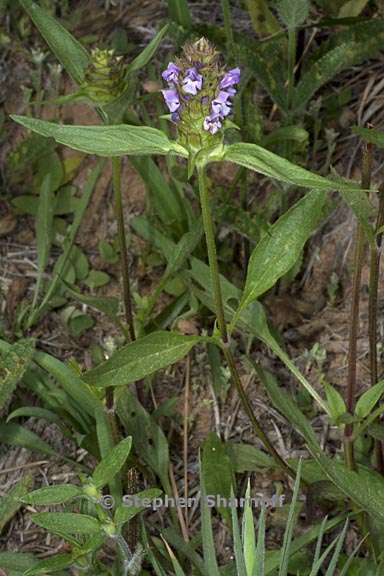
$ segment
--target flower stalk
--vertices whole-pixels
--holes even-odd
[[[221,340],[222,349],[230,371],[232,379],[236,387],[243,408],[249,418],[255,433],[278,466],[294,479],[296,474],[289,467],[276,450],[261,426],[254,412],[249,399],[245,391],[229,344],[220,280],[216,249],[213,219],[211,213],[205,166],[199,164],[197,168],[200,199],[208,256],[216,314],[217,322]]]
[[[131,341],[135,341],[135,334],[130,281],[128,256],[124,217],[122,201],[121,180],[121,158],[112,158],[112,171],[113,179],[114,201],[115,214],[118,230],[118,238],[120,254],[120,259],[122,275],[124,309],[126,322],[128,327],[128,333]]]

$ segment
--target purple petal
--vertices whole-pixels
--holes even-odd
[[[229,99],[231,95],[227,92],[221,90],[218,95],[212,102],[212,110],[213,114],[223,117],[227,116],[231,111],[231,103]]]
[[[220,88],[224,89],[239,83],[240,79],[240,69],[241,68],[237,67],[235,68],[230,70],[225,74],[220,83]]]
[[[163,95],[165,101],[170,111],[170,112],[174,112],[180,107],[180,103],[179,96],[176,90],[174,89],[167,89],[161,91]]]
[[[178,76],[180,72],[180,70],[174,63],[170,62],[167,67],[162,73],[162,78],[166,81],[170,83],[177,83],[178,81]]]
[[[199,90],[201,90],[202,86],[203,79],[202,75],[200,75],[195,67],[187,69],[185,76],[183,80],[183,91],[188,94],[196,95]]]
[[[222,125],[220,116],[213,114],[211,114],[204,119],[204,123],[203,124],[204,130],[208,131],[212,134],[214,134],[220,129]]]

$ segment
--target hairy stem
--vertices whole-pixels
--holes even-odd
[[[356,389],[357,359],[357,343],[359,328],[359,321],[360,299],[361,279],[364,254],[364,231],[362,225],[358,222],[354,243],[354,267],[351,302],[351,320],[349,334],[348,365],[347,378],[347,387],[346,400],[347,410],[350,414],[354,414]],[[364,146],[363,152],[361,186],[365,190],[369,189],[371,180],[372,162],[372,147],[368,144]],[[348,423],[345,427],[344,440],[344,450],[347,466],[351,469],[355,469],[353,435],[353,425]]]
[[[217,322],[222,343],[222,348],[231,373],[232,379],[236,387],[243,408],[249,418],[255,433],[278,466],[291,476],[295,477],[294,473],[280,456],[268,438],[257,419],[255,415],[251,404],[242,384],[236,365],[234,358],[229,345],[220,281],[216,250],[214,228],[210,205],[208,189],[206,178],[205,167],[198,167],[198,175],[200,198],[208,256],[215,306]]]
[[[118,238],[119,246],[123,288],[123,297],[125,317],[131,342],[135,340],[135,335],[132,305],[132,301],[129,271],[129,267],[127,247],[122,199],[121,184],[121,158],[112,158],[113,186],[114,192],[115,214],[117,222],[118,232]]]
[[[377,313],[378,291],[380,264],[382,233],[378,232],[384,224],[384,186],[382,185],[379,190],[379,204],[376,223],[376,236],[375,241],[370,244],[370,267],[369,290],[369,353],[370,375],[371,386],[374,386],[378,380],[377,342]],[[375,440],[376,467],[383,475],[384,471],[383,444],[380,440]]]

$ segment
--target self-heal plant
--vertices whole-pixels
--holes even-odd
[[[292,472],[282,459],[262,429],[255,415],[250,402],[244,390],[229,343],[217,258],[216,251],[214,227],[210,205],[205,165],[206,161],[205,156],[210,150],[223,144],[225,124],[225,120],[232,110],[232,99],[236,92],[235,86],[240,82],[240,69],[237,67],[226,72],[220,62],[220,55],[208,40],[202,38],[196,42],[186,44],[181,58],[169,63],[162,75],[171,88],[162,92],[166,103],[172,114],[172,119],[177,123],[178,141],[188,149],[193,168],[195,158],[200,157],[196,162],[201,206],[215,306],[215,310],[222,348],[244,409],[249,417],[257,435],[278,464],[291,474]]]
[[[115,160],[121,156],[175,155],[188,161],[191,176],[196,169],[209,266],[197,258],[192,259],[191,277],[198,283],[195,275],[199,267],[203,271],[204,283],[201,291],[201,301],[216,314],[217,324],[213,337],[189,336],[173,331],[156,331],[142,336],[118,350],[109,358],[78,378],[81,384],[92,390],[98,388],[111,392],[115,386],[123,387],[118,399],[122,401],[128,393],[125,387],[146,377],[180,360],[197,344],[209,343],[220,348],[224,356],[244,409],[252,424],[254,431],[277,465],[294,477],[294,469],[286,464],[262,429],[244,390],[232,349],[231,334],[237,326],[251,333],[261,340],[282,360],[326,413],[330,413],[328,403],[292,363],[269,331],[262,305],[255,301],[292,268],[299,258],[304,245],[328,210],[327,191],[337,189],[353,193],[361,190],[358,186],[340,180],[336,182],[312,173],[257,145],[249,143],[226,144],[224,137],[240,77],[240,68],[225,70],[215,49],[207,40],[202,39],[192,44],[187,44],[180,59],[174,59],[162,73],[163,80],[168,84],[163,93],[177,131],[177,140],[172,140],[162,131],[152,127],[113,123],[95,126],[66,126],[27,117],[13,116],[17,122],[42,135],[55,138],[57,142],[87,153],[111,157]],[[306,194],[272,226],[269,234],[264,236],[256,246],[250,258],[244,290],[240,291],[227,280],[220,277],[216,252],[214,225],[211,211],[207,171],[208,163],[229,161],[277,180],[312,190]],[[157,460],[150,451],[147,455],[150,465],[158,468],[156,472],[169,493],[168,465],[157,466]],[[117,414],[127,430],[132,419],[124,420],[129,411],[123,408]],[[116,190],[120,189],[119,172],[115,170]],[[183,246],[177,245],[177,253],[183,252]],[[113,403],[108,403],[109,412],[113,412]],[[134,413],[141,409],[138,402]],[[149,449],[146,441],[142,447]],[[240,303],[233,307],[233,301]]]

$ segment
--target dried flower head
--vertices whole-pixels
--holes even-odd
[[[171,114],[172,121],[177,124],[180,143],[195,151],[199,149],[215,145],[222,140],[225,120],[232,111],[232,100],[236,92],[235,86],[240,82],[240,71],[238,67],[227,71],[220,65],[220,55],[208,40],[202,38],[196,42],[184,45],[182,56],[169,64],[162,73],[162,77],[168,84],[168,88],[161,91]]]

